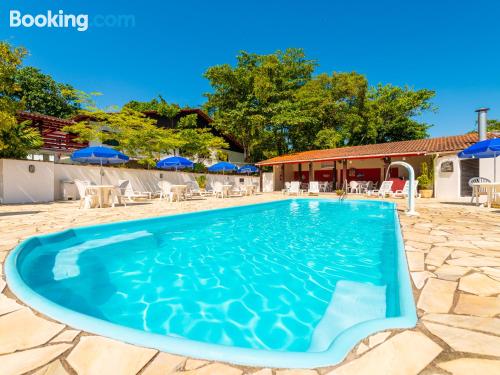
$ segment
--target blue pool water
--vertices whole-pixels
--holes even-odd
[[[361,201],[344,202],[315,199],[297,199],[212,211],[82,228],[30,239],[18,248],[15,257],[16,278],[11,288],[23,298],[30,289],[41,300],[54,311],[54,306],[63,307],[64,314],[56,314],[59,320],[64,320],[71,311],[121,326],[153,334],[156,340],[169,337],[169,345],[176,342],[208,344],[221,359],[231,361],[224,353],[224,347],[239,348],[246,357],[263,352],[315,354],[330,351],[336,340],[352,328],[367,322],[383,322],[408,314],[402,300],[401,279],[407,284],[407,269],[401,270],[399,230],[394,205],[390,203]],[[257,364],[254,360],[233,358],[235,363]],[[132,336],[120,339],[149,346],[153,344],[132,339],[133,331]],[[110,334],[82,323],[85,329]],[[412,300],[408,315],[414,320],[414,308]],[[179,349],[180,354],[196,355]],[[387,326],[398,326],[397,320]]]

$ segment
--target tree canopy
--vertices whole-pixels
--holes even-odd
[[[316,148],[327,148],[425,138],[430,125],[417,120],[418,116],[427,111],[436,109],[431,102],[435,92],[426,89],[416,90],[406,86],[380,85],[370,86],[365,76],[355,72],[312,75],[317,63],[307,59],[302,49],[289,49],[266,55],[260,55],[241,52],[234,67],[227,64],[211,67],[204,73],[212,87],[212,92],[205,94],[207,98],[205,108],[214,119],[214,124],[220,131],[237,139],[244,147],[247,160],[254,161],[290,152],[308,150]]]
[[[28,122],[18,122],[16,116],[16,112],[23,109],[23,102],[18,100],[18,95],[21,89],[16,80],[16,74],[23,60],[27,53],[25,49],[21,48],[14,48],[4,42],[0,42],[0,158],[22,158],[26,157],[30,150],[37,149],[42,146],[42,140],[38,131],[30,127]]]
[[[81,107],[78,92],[70,85],[56,82],[51,76],[42,73],[39,69],[29,66],[18,69],[16,76],[16,82],[19,87],[17,96],[24,105],[24,109],[30,112],[36,112],[52,116],[63,118],[67,118],[75,115]]]

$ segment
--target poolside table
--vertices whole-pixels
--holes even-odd
[[[500,191],[500,182],[479,182],[477,183],[473,183],[472,185],[486,190],[487,192],[487,207],[491,209],[491,205],[494,200],[495,196],[495,192]],[[478,201],[478,197],[476,196],[477,201]],[[478,189],[476,189],[477,193]]]
[[[170,191],[173,193],[173,200],[181,201],[180,200],[182,199],[180,198],[185,199],[187,191],[188,186],[186,185],[171,185]]]
[[[112,185],[88,185],[86,188],[86,194],[93,195],[97,196],[97,207],[102,208],[106,206],[110,206],[110,199],[114,190],[117,188]],[[114,206],[114,202],[111,200],[111,205]]]

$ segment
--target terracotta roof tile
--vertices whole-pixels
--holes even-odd
[[[318,161],[375,157],[413,155],[447,152],[453,152],[462,150],[479,140],[477,133],[470,133],[462,135],[414,140],[346,147],[331,149],[306,151],[297,153],[284,155],[259,162],[257,165],[269,165],[287,163]],[[489,138],[494,138],[490,134]]]

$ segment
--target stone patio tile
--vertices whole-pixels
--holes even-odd
[[[461,277],[470,271],[472,269],[469,267],[465,267],[446,264],[445,264],[440,267],[434,271],[438,278],[445,280],[454,281],[456,281]]]
[[[9,298],[3,294],[0,294],[0,316],[17,310],[19,310],[24,307],[23,306],[19,304],[13,299]]]
[[[474,256],[474,254],[468,251],[458,250],[456,250],[451,253],[451,258],[455,258],[468,257]]]
[[[53,339],[52,338],[51,343],[55,343],[68,342],[68,343],[73,342],[73,340],[82,332],[78,330],[73,330],[69,329],[62,332]]]
[[[54,323],[37,316],[29,308],[24,308],[0,317],[0,354],[10,353],[18,350],[22,350],[37,346],[46,343],[60,332],[64,328],[63,324]]]
[[[433,247],[427,255],[426,254],[425,260],[425,264],[432,265],[437,267],[441,266],[448,257],[452,251],[452,249],[448,247]]]
[[[420,332],[410,331],[406,331],[396,335],[374,349],[360,357],[327,373],[329,375],[358,375],[362,374],[379,375],[399,375],[403,374],[408,375],[417,374],[438,356],[442,349],[440,346]]]
[[[174,355],[166,353],[160,352],[146,368],[140,375],[164,375],[172,373],[182,367],[186,360],[186,357]]]
[[[480,270],[484,273],[493,278],[498,279],[496,280],[500,279],[500,268],[488,267],[480,267]]]
[[[500,293],[500,282],[493,279],[481,273],[474,273],[460,278],[459,286],[458,289],[467,292],[481,296],[490,296],[495,295]]]
[[[478,247],[481,248],[485,249],[498,250],[500,249],[500,241],[486,241],[482,240],[484,241],[472,241],[472,245],[473,244]]]
[[[34,373],[33,375],[67,375],[68,373],[59,360],[53,362],[39,370]]]
[[[272,372],[273,371],[269,368],[265,368],[260,370],[259,370],[255,372],[252,372],[251,375],[273,375]]]
[[[500,374],[500,360],[495,360],[472,358],[461,358],[451,361],[438,363],[437,365],[441,368],[447,371],[453,375],[470,375],[474,374],[489,375],[496,375]]]
[[[411,277],[415,286],[417,289],[421,289],[424,285],[427,279],[431,277],[435,277],[435,275],[431,272],[427,271],[423,271],[421,272],[411,272]]]
[[[372,348],[380,344],[386,340],[391,334],[390,330],[389,332],[383,332],[377,333],[369,337],[369,347]]]
[[[274,373],[277,375],[318,375],[318,374],[315,370],[299,369],[288,369],[284,370],[278,370]]]
[[[430,321],[435,323],[439,323],[449,325],[455,327],[462,328],[489,333],[500,335],[500,319],[492,318],[469,316],[450,314],[426,314],[421,318],[425,321]]]
[[[15,353],[4,355],[0,357],[1,371],[2,375],[20,375],[35,369],[46,364],[56,358],[70,348],[72,346],[68,344],[56,344]]]
[[[370,347],[362,342],[358,345],[358,346],[356,350],[356,354],[359,355],[363,354],[364,353],[368,350],[370,349]]]
[[[425,267],[424,266],[424,253],[407,251],[406,253],[407,257],[408,265],[410,271],[424,271]]]
[[[204,366],[200,368],[183,372],[176,372],[176,374],[193,375],[240,375],[244,372],[238,368],[228,365],[220,363],[211,363],[211,364]]]
[[[430,244],[441,243],[445,243],[447,240],[447,238],[443,236],[432,236],[428,234],[422,233],[418,233],[414,231],[408,231],[403,233],[403,236],[405,240],[418,242]]]
[[[86,336],[81,338],[79,342],[76,346],[70,353],[67,359],[68,364],[80,375],[109,374],[134,375],[146,365],[154,356],[157,352],[156,350],[138,347],[103,337],[95,336]]]
[[[451,327],[426,321],[422,323],[431,333],[437,336],[444,341],[456,351],[483,355],[500,356],[500,337],[472,331],[465,329]]]
[[[410,247],[415,249],[419,249],[426,252],[429,251],[432,246],[432,244],[428,243],[424,243],[412,241],[405,241],[405,248]]]
[[[476,246],[471,243],[467,241],[460,241],[453,240],[449,241],[446,241],[442,243],[439,243],[439,246],[443,246],[455,248],[466,249],[473,249],[477,248]]]
[[[464,294],[460,294],[457,304],[454,310],[455,313],[460,314],[465,314],[478,316],[485,317],[493,317],[500,314],[500,297],[483,297],[471,295]]]
[[[470,267],[493,266],[500,266],[500,258],[480,256],[475,256],[473,257],[466,257],[451,259],[446,261],[446,263],[453,265]]]
[[[209,363],[210,362],[205,360],[191,359],[187,359],[185,366],[185,370],[191,370],[199,368]]]
[[[442,313],[447,313],[450,309],[453,303],[454,293],[457,286],[456,282],[441,280],[433,278],[430,278],[423,289],[419,298],[417,305],[418,308],[427,312]]]

